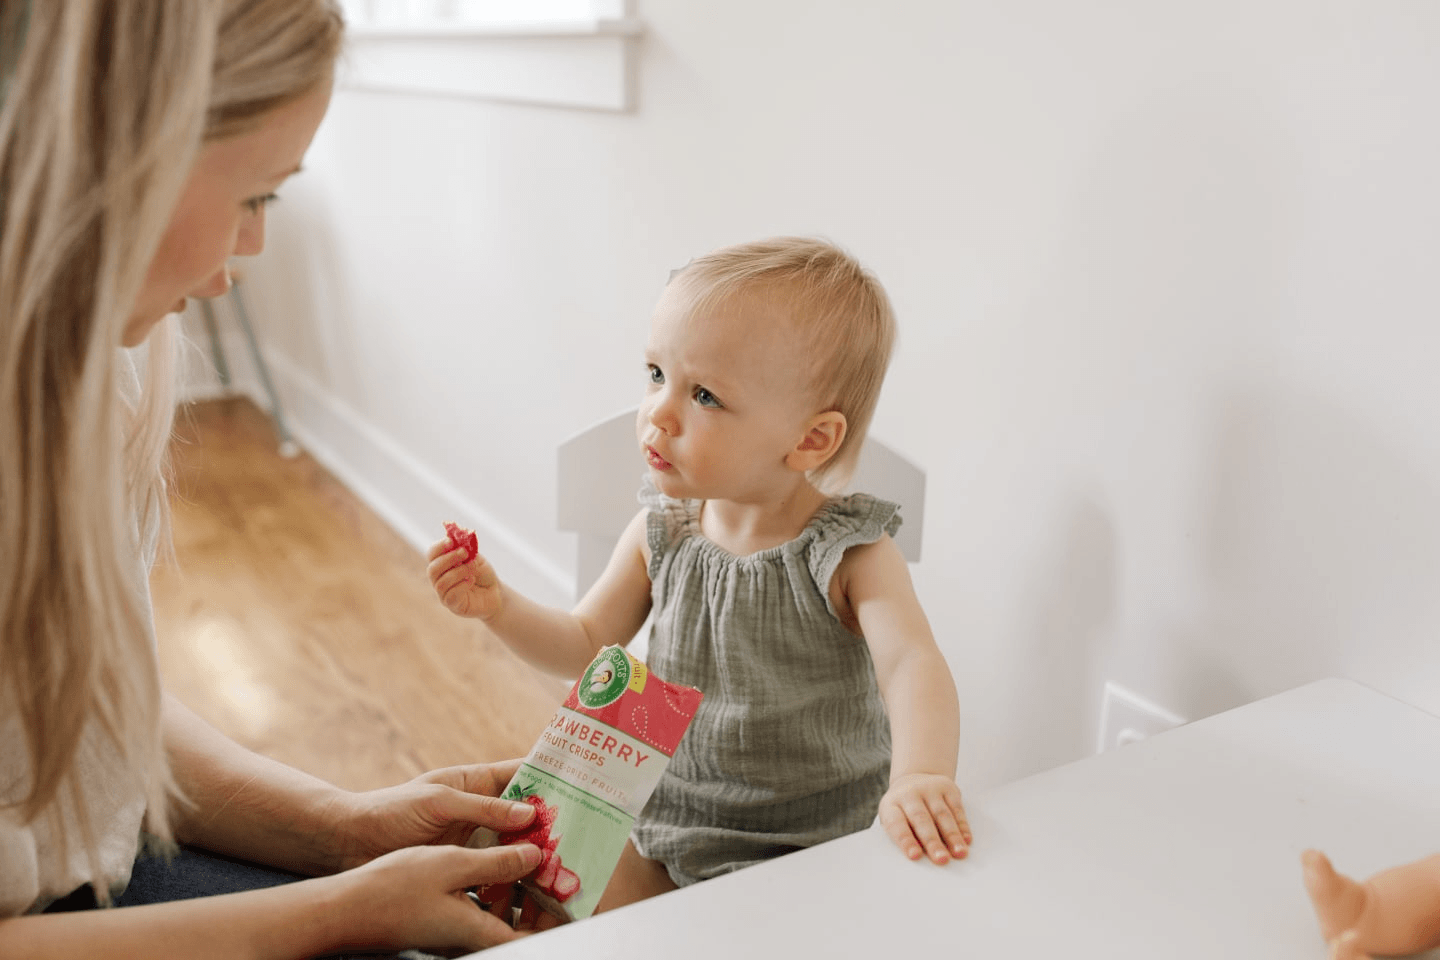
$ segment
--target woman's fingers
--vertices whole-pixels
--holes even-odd
[[[482,849],[452,847],[445,874],[447,888],[457,891],[494,884],[509,883],[525,877],[539,866],[542,854],[539,848],[532,844],[514,844]]]
[[[463,822],[485,827],[501,832],[517,830],[528,824],[535,815],[535,808],[530,805],[479,794],[469,793],[453,788],[449,788],[436,796],[435,810],[446,823]]]
[[[524,760],[518,758],[488,763],[464,764],[429,771],[415,778],[421,782],[437,784],[468,793],[492,797],[497,796],[513,778]]]

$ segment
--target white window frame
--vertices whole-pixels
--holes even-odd
[[[634,109],[634,48],[644,26],[628,12],[628,0],[342,0],[348,23],[349,49],[341,67],[340,86],[348,89],[484,99],[518,103],[624,112]]]

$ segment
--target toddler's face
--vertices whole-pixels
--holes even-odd
[[[653,482],[662,493],[672,497],[758,502],[768,499],[780,485],[795,478],[784,460],[804,436],[809,419],[816,412],[805,381],[808,367],[785,318],[758,295],[742,296],[713,309],[690,314],[688,302],[671,284],[656,309],[645,354],[646,392],[637,417],[637,435]]]

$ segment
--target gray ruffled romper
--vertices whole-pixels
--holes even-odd
[[[846,550],[893,534],[901,524],[897,505],[862,493],[834,498],[819,510],[796,540],[744,557],[733,556],[700,534],[698,501],[664,498],[647,483],[639,497],[648,515],[653,617],[647,662],[658,678],[699,688],[705,699],[632,832],[638,852],[665,865],[674,882],[683,886],[869,827],[888,784],[891,752],[890,729],[867,643],[842,625],[829,601],[828,587]]]

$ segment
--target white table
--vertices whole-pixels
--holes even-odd
[[[967,798],[976,843],[968,860],[942,867],[906,861],[877,828],[483,953],[485,960],[543,957],[624,958],[909,958],[917,956],[1139,960],[1323,960],[1325,953],[1302,882],[1299,853],[1318,846],[1345,872],[1360,876],[1440,850],[1440,719],[1349,681],[1325,680]]]

